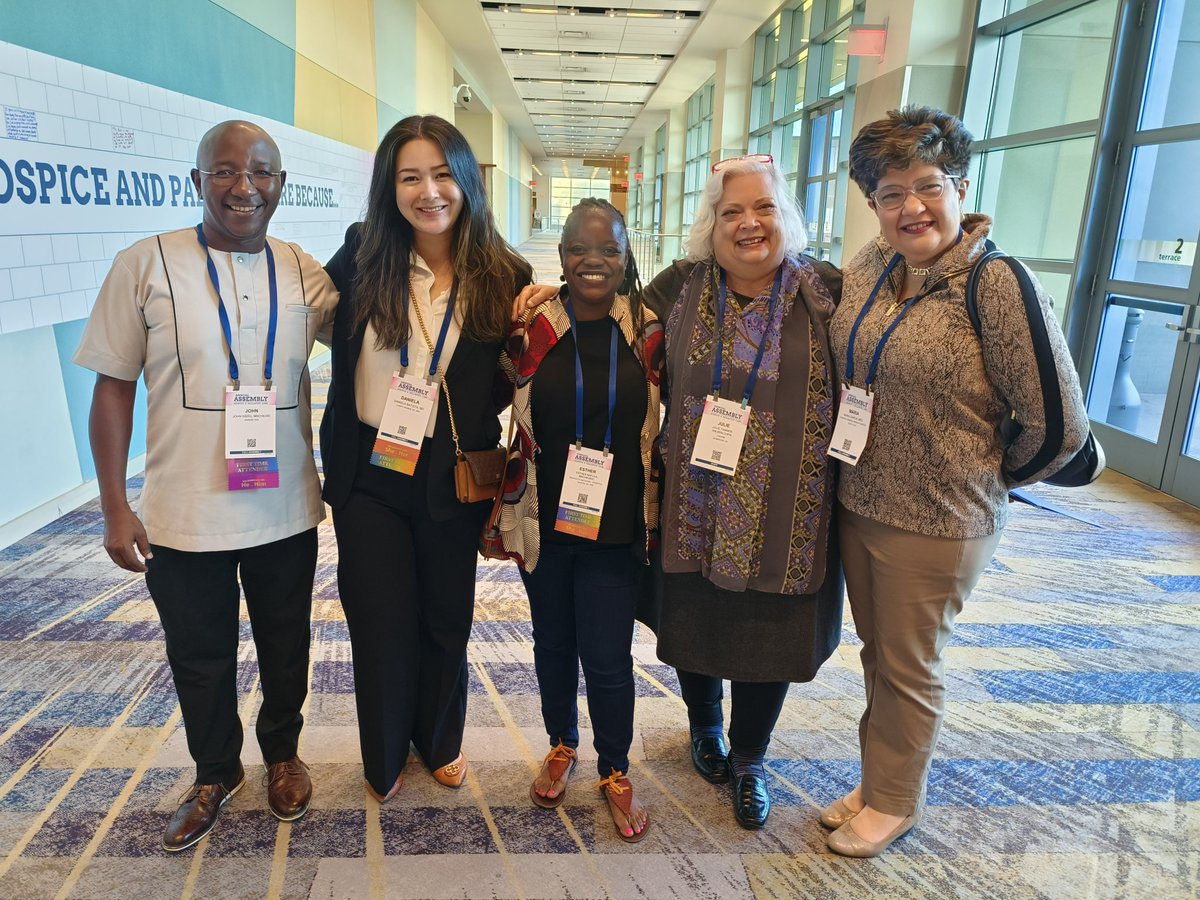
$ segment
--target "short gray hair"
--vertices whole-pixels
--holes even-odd
[[[778,211],[778,230],[784,242],[785,252],[789,255],[798,255],[806,249],[808,242],[807,229],[802,208],[781,171],[775,164],[746,159],[731,161],[718,172],[711,174],[699,198],[694,221],[686,238],[685,247],[688,258],[697,261],[711,260],[713,256],[712,234],[716,223],[716,207],[722,197],[726,180],[731,177],[750,174],[766,174]]]

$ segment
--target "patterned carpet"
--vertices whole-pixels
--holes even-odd
[[[447,791],[413,761],[399,795],[384,807],[365,796],[357,754],[350,648],[337,597],[332,532],[323,525],[314,608],[312,684],[301,748],[317,785],[310,814],[296,823],[279,823],[268,813],[252,728],[246,742],[247,781],[210,837],[193,850],[169,856],[158,848],[162,827],[193,777],[156,617],[141,580],[114,569],[101,548],[102,520],[96,503],[88,504],[0,553],[0,897],[635,898],[945,897],[1018,898],[1195,898],[1200,871],[1200,511],[1111,473],[1090,489],[1036,491],[1101,527],[1018,504],[1000,550],[966,609],[949,656],[949,708],[922,826],[878,860],[846,860],[827,853],[817,811],[857,781],[856,721],[863,705],[856,639],[848,616],[842,644],[813,684],[793,686],[768,757],[775,808],[765,832],[745,832],[732,820],[728,789],[701,782],[688,760],[686,717],[672,670],[657,661],[652,634],[640,629],[634,646],[638,700],[631,776],[653,817],[652,832],[637,846],[620,842],[590,777],[595,756],[585,732],[580,771],[557,812],[533,808],[526,791],[547,744],[540,725],[528,613],[520,581],[510,564],[480,565],[465,752],[473,765],[463,790]],[[249,726],[259,701],[256,664],[244,621],[243,716]]]

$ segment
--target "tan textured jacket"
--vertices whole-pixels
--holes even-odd
[[[1045,400],[1017,277],[1001,260],[987,264],[977,294],[983,341],[975,335],[964,305],[966,276],[990,231],[991,219],[978,214],[964,217],[964,238],[937,262],[929,283],[950,272],[947,285],[916,302],[885,345],[873,382],[874,408],[869,443],[857,466],[842,465],[838,497],[847,509],[885,524],[932,536],[971,538],[991,534],[1007,522],[1008,488],[1036,481],[1060,467],[1083,445],[1089,427],[1076,372],[1049,298],[1033,279],[1052,347],[1062,401],[1064,434],[1051,462],[1017,482],[1005,474],[1019,470],[1042,451],[1047,438]],[[855,321],[894,252],[881,236],[862,249],[844,270],[842,300],[830,326],[838,377],[845,380],[849,335]],[[858,329],[855,347],[855,385],[864,387],[868,365],[884,330],[896,317],[893,301],[904,274],[899,266]],[[1005,451],[996,429],[1009,406],[1024,427],[1019,439]]]

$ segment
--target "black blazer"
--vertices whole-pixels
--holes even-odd
[[[365,324],[353,329],[355,316],[354,285],[360,225],[356,223],[349,227],[343,245],[325,267],[340,294],[332,331],[332,380],[320,429],[320,444],[324,474],[323,499],[336,510],[344,505],[350,495],[359,462],[359,425],[355,394],[355,373],[364,338]],[[462,450],[496,448],[501,437],[497,413],[496,377],[502,341],[481,343],[464,335],[460,337],[444,377],[451,394]],[[465,505],[456,498],[453,473],[455,454],[446,402],[446,390],[439,391],[439,413],[431,444],[423,452],[429,453],[428,506],[431,518],[443,521],[477,508],[478,504]],[[514,287],[514,296],[523,284]]]

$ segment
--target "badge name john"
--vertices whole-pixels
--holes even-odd
[[[228,387],[226,391],[225,424],[225,454],[227,469],[227,483],[229,491],[272,489],[279,487],[279,471],[275,445],[276,431],[276,392],[274,388],[236,389]]]
[[[599,532],[603,508],[614,459],[613,454],[584,447],[578,448],[573,446],[568,449],[567,462],[554,530],[589,540],[597,540]]]
[[[724,399],[715,399],[709,395],[706,399],[689,464],[726,475],[735,474],[752,409],[735,401]]]
[[[436,402],[438,387],[437,382],[427,382],[419,377],[394,373],[370,460],[373,465],[410,476],[414,473],[429,420]]]

